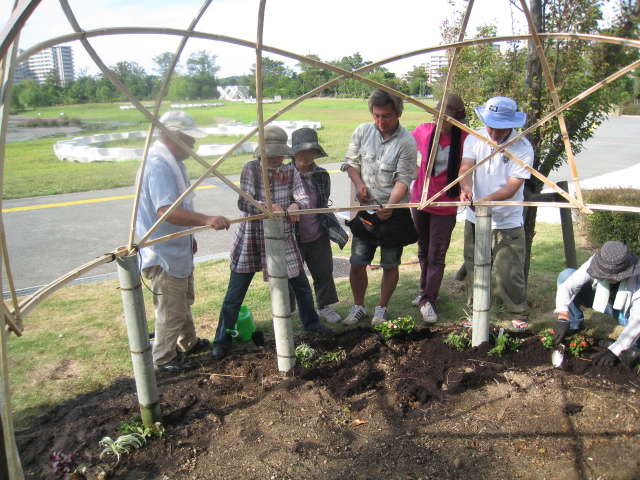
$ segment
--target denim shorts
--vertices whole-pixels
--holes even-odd
[[[352,237],[352,244],[350,261],[351,265],[358,266],[365,266],[370,265],[374,257],[376,250],[379,247],[367,243],[361,240],[356,237]],[[380,266],[384,269],[392,269],[398,267],[401,262],[401,258],[403,251],[403,246],[397,247],[380,247],[381,261]]]

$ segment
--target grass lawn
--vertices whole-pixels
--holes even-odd
[[[46,300],[25,319],[24,335],[19,338],[11,334],[8,339],[9,367],[13,410],[17,426],[23,427],[34,417],[75,396],[108,386],[116,377],[132,375],[122,304],[117,279],[89,284],[64,287]],[[559,225],[538,224],[534,245],[529,281],[530,327],[535,332],[554,326],[555,318],[551,313],[554,307],[556,276],[563,267],[561,230]],[[228,281],[229,269],[227,259],[197,264],[195,272],[196,302],[193,309],[199,335],[211,339],[214,335],[219,311]],[[455,281],[454,276],[462,262],[463,230],[460,223],[454,231],[438,306],[439,324],[456,324],[465,314],[466,282]],[[399,285],[389,305],[391,317],[410,315],[421,323],[419,311],[410,304],[419,292],[419,266],[415,263],[401,266]],[[252,311],[258,329],[273,333],[268,284],[257,274],[244,302]],[[601,335],[617,334],[616,323],[609,317],[588,311],[588,327]],[[336,281],[340,302],[333,307],[344,318],[353,304],[348,278]],[[379,270],[369,270],[370,281],[366,299],[366,305],[372,307],[377,303],[381,274]],[[150,292],[145,289],[146,307],[150,331],[154,330],[154,316]],[[405,249],[403,263],[417,261],[417,247],[413,245]],[[579,236],[578,256],[581,263],[592,254]],[[491,322],[508,328],[508,319],[493,311]],[[347,259],[351,248],[348,244],[342,252],[335,246],[333,254]],[[302,333],[298,317],[293,315],[294,332]],[[349,327],[331,326],[339,332]]]
[[[66,162],[58,161],[53,152],[53,147],[59,139],[48,139],[7,143],[6,147],[3,198],[8,199],[105,189],[133,185],[138,165],[138,161],[89,163]],[[351,134],[358,124],[372,121],[366,101],[346,99],[312,98],[304,102],[282,116],[277,120],[304,120],[322,122],[323,128],[319,132],[319,140],[328,155],[317,163],[331,163],[343,160]],[[148,120],[138,110],[120,110],[117,104],[92,104],[60,107],[50,107],[22,113],[27,116],[57,117],[63,111],[68,117],[81,117],[89,132],[74,134],[73,136],[92,135],[98,127],[101,133],[136,131],[147,131]],[[249,123],[257,120],[256,106],[239,102],[224,102],[226,106],[207,108],[184,108],[194,118],[197,125],[204,127],[235,121]],[[413,129],[420,123],[431,120],[432,116],[412,104],[407,104],[401,122],[407,129]],[[242,167],[251,157],[248,153],[232,156],[220,166],[221,173],[227,175],[240,173]],[[210,136],[200,143],[230,144],[238,141],[240,137]],[[191,158],[186,163],[192,178],[198,178],[206,169]],[[286,106],[286,100],[278,104],[264,104],[264,114],[266,119]],[[135,144],[127,143],[126,148],[143,147],[144,141]],[[206,162],[214,163],[218,157],[205,157]],[[161,113],[169,109],[169,104],[163,106]]]

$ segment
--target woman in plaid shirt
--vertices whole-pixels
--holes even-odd
[[[217,360],[224,358],[232,344],[232,336],[225,330],[234,329],[242,303],[255,273],[262,270],[264,281],[268,279],[263,220],[250,220],[241,223],[235,233],[230,253],[230,279],[227,291],[220,313],[212,354],[213,358]],[[293,156],[293,152],[287,144],[288,136],[282,128],[272,125],[265,127],[265,147],[273,211],[294,211],[309,208],[309,199],[303,187],[301,178],[293,165],[283,163],[285,156]],[[299,310],[299,316],[303,327],[306,331],[329,334],[333,331],[321,323],[314,307],[313,297],[293,231],[293,224],[299,220],[299,216],[289,215],[286,220],[284,236],[289,284],[295,295]],[[240,181],[242,190],[266,208],[266,199],[260,161],[260,150],[258,146],[254,152],[255,160],[247,162],[243,168]],[[260,214],[260,211],[242,197],[237,201],[243,217]]]

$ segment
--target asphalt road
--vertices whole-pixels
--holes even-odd
[[[133,187],[5,201],[3,205],[3,217],[15,287],[24,295],[38,287],[44,285],[108,252],[128,243],[133,203]],[[640,117],[611,117],[595,133],[594,137],[586,143],[584,150],[576,156],[579,179],[584,180],[639,164],[638,155],[640,148]],[[196,209],[209,214],[223,215],[233,219],[239,216],[236,204],[238,195],[218,179],[211,178],[197,190]],[[199,233],[197,237],[199,249],[196,257],[197,261],[226,256],[236,225],[228,231]],[[349,203],[349,182],[346,174],[339,172],[339,162],[324,166],[331,172],[333,205],[348,207]],[[84,275],[85,279],[113,275],[116,270],[115,264],[106,264]],[[572,183],[568,165],[550,175],[552,181],[567,180]],[[7,290],[7,281],[3,270],[3,288]],[[236,183],[240,177],[236,175],[229,178]]]

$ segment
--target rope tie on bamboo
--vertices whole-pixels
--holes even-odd
[[[117,258],[115,253],[113,252],[109,252],[111,253],[105,253],[102,255],[107,256],[111,256],[111,260],[110,260],[106,263],[110,263],[116,260]]]

